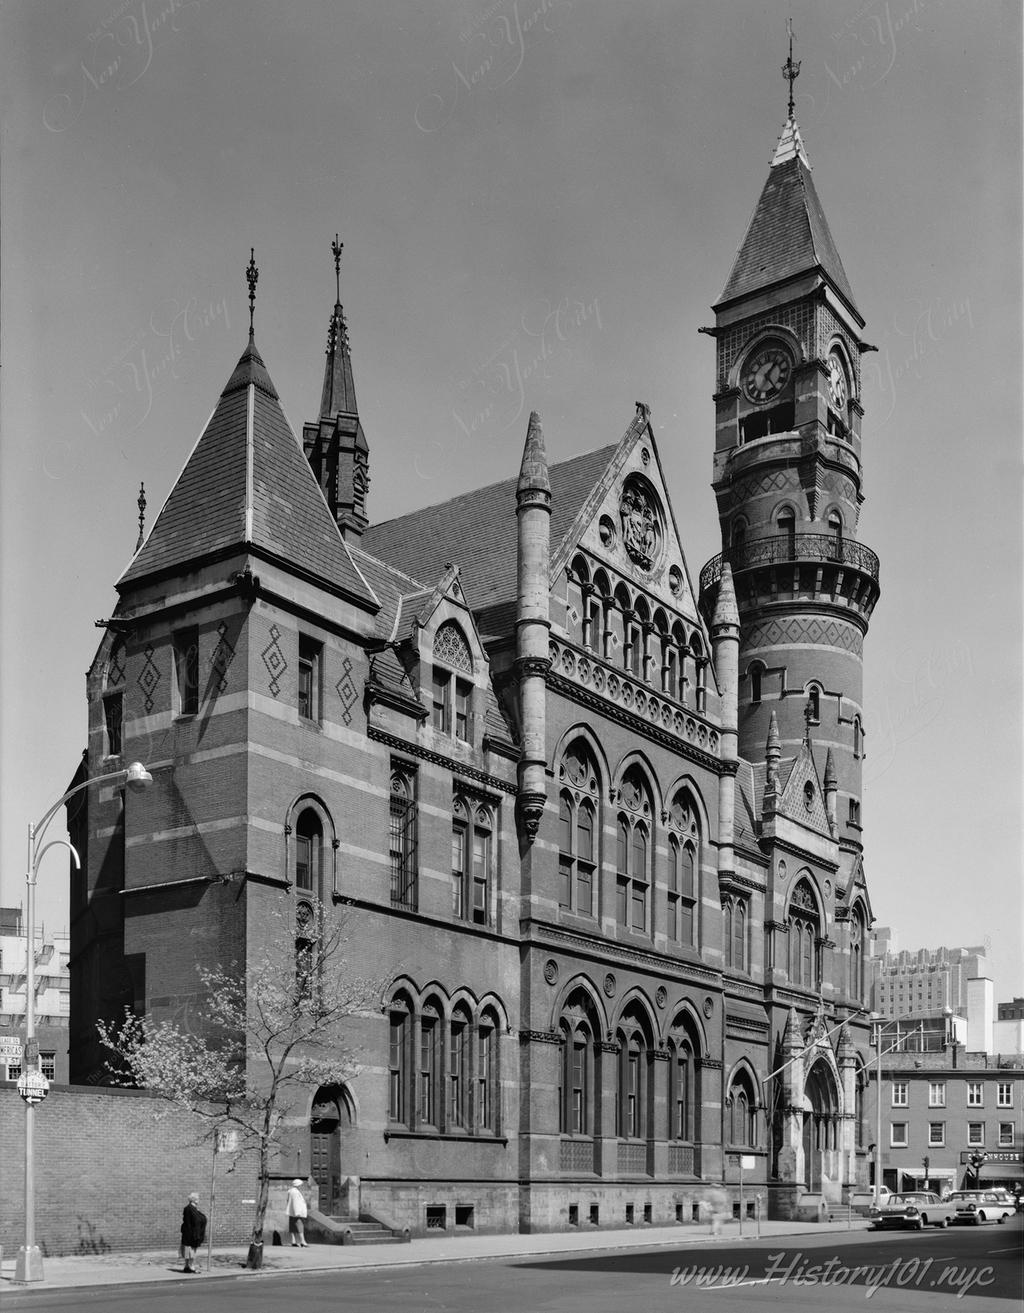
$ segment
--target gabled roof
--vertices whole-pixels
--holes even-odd
[[[470,610],[481,614],[481,631],[499,633],[494,614],[515,604],[517,580],[516,476],[366,529],[361,544],[369,552],[415,578],[438,579],[451,561],[460,566],[460,578]],[[550,540],[552,557],[576,518],[576,514],[618,449],[617,443],[548,467],[552,504]]]
[[[309,465],[283,414],[277,393],[251,336],[249,342],[142,547],[118,582],[119,590],[148,576],[196,567],[210,557],[224,554],[235,548],[246,548],[293,569],[376,611],[380,603],[353,562]]]
[[[795,120],[787,122],[765,183],[718,306],[808,271],[821,270],[853,310],[857,310],[852,290],[819,200]]]
[[[779,813],[831,837],[831,831],[826,810],[823,791],[810,744],[804,740],[782,791],[778,806]],[[812,785],[811,806],[806,805],[806,784]]]

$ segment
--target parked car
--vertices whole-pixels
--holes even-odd
[[[892,1195],[877,1208],[872,1205],[868,1214],[873,1229],[906,1228],[920,1230],[929,1225],[946,1227],[955,1219],[956,1211],[952,1203],[942,1201],[939,1196],[931,1192],[915,1191]]]
[[[859,1190],[849,1196],[849,1205],[853,1210],[860,1213],[867,1214],[875,1202],[874,1188],[872,1187],[865,1190]],[[890,1197],[892,1192],[886,1187],[882,1186],[879,1189],[879,1203],[883,1206]]]
[[[954,1192],[950,1200],[954,1205],[956,1210],[955,1221],[967,1224],[978,1224],[993,1220],[1001,1224],[1015,1212],[1015,1206],[1013,1200],[1005,1190],[968,1190]]]

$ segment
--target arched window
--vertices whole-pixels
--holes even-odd
[[[617,792],[619,811],[617,818],[617,916],[620,927],[649,934],[649,893],[651,881],[651,834],[653,813],[646,781],[638,766],[627,769]]]
[[[827,521],[828,532],[835,542],[836,552],[837,560],[840,554],[843,536],[843,522],[842,517],[837,510],[833,510],[829,513]]]
[[[696,710],[701,713],[705,712],[706,694],[706,683],[707,661],[705,655],[703,642],[698,632],[694,631],[691,635],[689,645],[694,660],[696,697],[695,702]]]
[[[806,687],[807,697],[807,712],[810,724],[820,724],[820,713],[821,691],[820,686],[815,683],[811,683]]]
[[[728,1139],[730,1144],[738,1146],[757,1146],[756,1117],[756,1100],[749,1073],[742,1071],[736,1075],[731,1083],[727,1099],[728,1115]]]
[[[744,544],[748,528],[747,521],[742,517],[733,522],[731,533],[731,545],[738,548]]]
[[[610,583],[607,576],[603,570],[596,570],[593,579],[594,592],[589,597],[593,651],[605,659],[609,658],[612,631],[611,616],[612,611]]]
[[[794,511],[787,507],[780,510],[776,519],[776,525],[777,533],[785,539],[784,546],[785,555],[784,559],[791,560],[795,559],[796,550],[795,537],[796,520]]]
[[[471,1023],[469,1015],[464,1006],[460,1005],[453,1010],[451,1019],[448,1052],[448,1070],[447,1125],[449,1129],[467,1129],[470,1124],[469,1091],[470,1085],[470,1055]]]
[[[435,730],[463,741],[471,741],[472,681],[473,662],[469,646],[461,629],[453,620],[441,625],[434,638],[433,651],[434,662],[433,673],[432,722]],[[461,672],[468,677],[462,678],[453,672]]]
[[[410,1063],[409,1058],[412,1025],[411,1021],[413,1009],[407,994],[399,993],[392,1000],[389,1006],[389,1085],[388,1114],[390,1122],[407,1126],[409,1122],[408,1110],[409,1106],[408,1095]]]
[[[858,905],[854,910],[849,922],[850,928],[850,996],[859,1003],[864,997],[864,967],[866,934],[864,920],[860,907]]]
[[[646,1139],[648,1135],[648,1116],[650,1048],[644,1025],[636,1013],[626,1012],[616,1036],[619,1044],[618,1064],[617,1135],[625,1139]]]
[[[306,808],[299,816],[295,826],[294,850],[295,854],[293,880],[296,891],[307,893],[318,900],[323,898],[323,827],[318,813],[312,808]]]
[[[807,880],[802,880],[795,886],[791,899],[787,924],[790,938],[790,979],[792,984],[800,988],[811,990],[817,988],[818,966],[818,944],[820,920],[816,901]]]
[[[438,1106],[439,1057],[441,1045],[441,1011],[437,1004],[429,1003],[423,1009],[420,1019],[420,1035],[418,1073],[418,1115],[420,1123],[427,1126],[438,1126]]]
[[[671,1049],[670,1087],[670,1138],[691,1143],[694,1139],[695,1077],[695,1064],[693,1051],[688,1040],[683,1039],[674,1042]]]
[[[415,773],[411,768],[403,765],[393,765],[390,784],[390,827],[389,847],[391,875],[391,902],[397,905],[415,910],[418,902],[417,879]]]
[[[472,800],[457,795],[453,801],[452,842],[452,891],[453,913],[456,918],[478,924],[488,924],[491,899],[492,843],[493,823],[490,810],[486,806],[474,804]]]
[[[750,682],[750,698],[751,704],[759,704],[762,699],[762,683],[765,667],[761,661],[755,661],[750,664],[748,671]]]
[[[601,1025],[592,1001],[584,990],[576,989],[567,999],[559,1022],[562,1044],[559,1074],[559,1130],[562,1135],[591,1136],[600,1133],[599,1100],[600,1084],[597,1051],[597,1039],[601,1033]]]
[[[730,895],[723,900],[723,943],[727,968],[743,971],[747,971],[747,910],[746,901],[742,896]]]
[[[666,934],[670,942],[686,947],[697,947],[699,940],[698,914],[699,908],[699,870],[700,836],[697,810],[688,791],[682,788],[674,795],[668,811],[669,847],[669,866],[666,895],[667,899]]]
[[[587,603],[591,588],[588,565],[582,556],[576,555],[566,573],[567,597],[567,626],[575,638],[585,646],[590,647],[590,629]],[[574,622],[573,615],[579,617]]]
[[[477,1038],[475,1108],[476,1127],[480,1131],[493,1134],[498,1130],[498,1038],[499,1030],[496,1016],[491,1009],[484,1009],[480,1017]]]
[[[599,778],[593,755],[584,739],[577,739],[565,751],[558,775],[562,786],[559,798],[559,901],[561,906],[585,916],[595,916],[595,875],[597,859],[597,837],[599,833]]]
[[[856,760],[862,758],[864,754],[863,747],[863,732],[861,720],[859,716],[855,716],[853,722],[853,754]]]

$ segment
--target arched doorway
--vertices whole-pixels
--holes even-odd
[[[347,1090],[341,1086],[323,1086],[317,1091],[312,1104],[310,1119],[310,1173],[317,1184],[319,1195],[319,1210],[330,1217],[341,1211],[343,1178],[341,1167],[341,1145],[344,1132],[352,1123],[351,1101]]]
[[[839,1106],[838,1090],[831,1068],[824,1060],[815,1062],[806,1080],[805,1089],[806,1102],[803,1114],[803,1152],[806,1189],[811,1193],[819,1193],[822,1189],[824,1154],[838,1147],[837,1133]]]

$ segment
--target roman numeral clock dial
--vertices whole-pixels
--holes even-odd
[[[748,358],[742,371],[742,387],[749,400],[756,403],[765,403],[781,393],[789,381],[792,370],[792,360],[787,350],[780,345],[770,344],[756,350]]]

